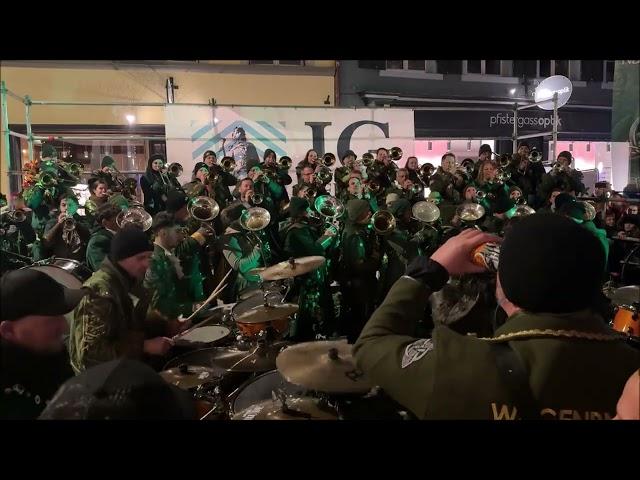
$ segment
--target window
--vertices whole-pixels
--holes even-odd
[[[581,80],[589,82],[602,82],[604,79],[604,60],[587,60],[581,62]]]
[[[517,77],[521,77],[526,76],[526,77],[535,78],[537,75],[537,60],[514,60],[513,67],[513,76]]]
[[[481,60],[468,60],[467,63],[467,73],[470,73],[481,74],[482,72]]]
[[[462,74],[462,61],[458,60],[437,60],[437,73],[444,74]]]
[[[555,68],[554,71],[554,75],[562,75],[568,78],[569,74],[569,61],[567,60],[555,60],[554,63]]]
[[[386,63],[386,68],[389,69],[400,69],[400,70],[404,69],[404,61],[402,60],[387,60]]]
[[[546,78],[550,76],[551,76],[552,66],[551,68],[552,61],[550,60],[540,60],[539,71],[539,76],[542,78]]]
[[[490,75],[499,75],[501,74],[500,69],[500,60],[485,60],[485,69],[484,73]]]
[[[412,70],[425,71],[425,60],[408,60],[407,62],[407,66],[409,70]]]
[[[613,82],[614,80],[615,65],[615,61],[613,60],[605,60],[605,69],[604,76],[605,82]]]

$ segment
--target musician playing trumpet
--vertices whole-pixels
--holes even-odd
[[[77,199],[73,196],[67,197],[63,197],[60,201],[57,217],[52,219],[47,223],[41,245],[42,249],[41,254],[43,259],[52,256],[76,260],[84,263],[87,243],[90,237],[90,230],[77,213],[79,207]]]

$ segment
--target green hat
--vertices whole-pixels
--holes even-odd
[[[294,218],[300,215],[304,212],[309,208],[309,202],[305,199],[297,197],[293,197],[290,202],[289,206],[289,210],[290,216]]]
[[[102,159],[101,164],[101,168],[108,167],[109,167],[115,164],[115,163],[114,159],[110,156],[106,156]]]
[[[353,199],[348,201],[346,207],[349,221],[354,222],[361,218],[365,212],[369,211],[370,206],[366,200],[358,199]]]

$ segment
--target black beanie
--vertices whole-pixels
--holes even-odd
[[[114,159],[110,156],[104,156],[101,162],[101,168],[108,167],[109,167],[115,164],[115,163]]]
[[[154,233],[159,232],[162,228],[172,227],[177,224],[175,218],[173,214],[165,211],[166,212],[160,212],[153,217],[152,229]]]
[[[560,157],[567,159],[570,164],[572,160],[572,156],[570,152],[568,151],[563,151],[558,154],[557,158],[562,158]]]
[[[167,194],[166,207],[166,211],[172,213],[176,213],[188,203],[188,198],[186,194],[182,191],[178,190],[172,190]]]
[[[149,240],[146,233],[134,226],[128,226],[118,232],[111,241],[110,252],[110,257],[112,261],[116,262],[136,255],[140,253],[148,251],[152,252],[154,247]]]
[[[556,196],[555,200],[554,200],[556,212],[560,210],[564,204],[569,203],[575,203],[576,201],[575,197],[567,193],[563,192]]]
[[[220,214],[221,222],[224,228],[231,226],[235,222],[239,220],[242,214],[247,208],[242,204],[238,204],[234,205],[231,205],[223,209]],[[239,228],[235,228],[236,230],[240,230]]]
[[[565,313],[581,310],[589,307],[600,291],[605,262],[605,252],[597,237],[591,232],[568,218],[552,214],[536,214],[524,217],[512,226],[501,245],[499,261],[499,274],[501,285],[507,299],[517,306],[529,312]]]
[[[351,150],[348,150],[342,154],[341,159],[343,162],[345,158],[351,155],[352,156],[355,158],[356,158],[356,154]]]
[[[492,153],[492,150],[490,145],[486,144],[482,144],[480,147],[479,151],[479,155],[481,155],[486,152],[491,153]]]
[[[290,202],[288,209],[289,211],[290,217],[294,218],[299,216],[303,214],[309,207],[309,203],[306,199],[297,197],[293,197]]]
[[[203,161],[207,156],[211,155],[215,157],[217,157],[214,151],[208,150],[203,153]]]

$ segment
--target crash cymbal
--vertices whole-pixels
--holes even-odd
[[[318,400],[310,397],[291,397],[286,399],[285,406],[282,405],[281,401],[271,399],[260,402],[245,409],[232,416],[232,420],[338,420],[337,413],[328,407],[320,408]]]
[[[322,266],[326,262],[325,257],[319,256],[307,256],[278,263],[265,269],[260,275],[264,281],[280,280],[294,277],[306,274]]]
[[[355,364],[352,354],[352,345],[348,344],[345,339],[340,341],[321,341],[296,344],[283,350],[278,356],[276,360],[277,369],[288,382],[300,385],[311,390],[330,393],[364,393],[370,390],[372,386]]]
[[[265,306],[258,306],[254,307],[237,317],[236,318],[236,322],[241,323],[262,323],[287,318],[295,313],[299,310],[299,306],[295,304],[290,304],[280,304]]]
[[[626,305],[632,305],[636,303],[640,302],[640,286],[630,285],[632,286],[626,286],[615,289],[611,294],[610,298],[613,304],[617,306]]]
[[[204,384],[211,383],[221,376],[224,370],[220,368],[211,368],[202,366],[190,365],[184,365],[160,372],[160,376],[167,382],[185,390],[197,387]]]

